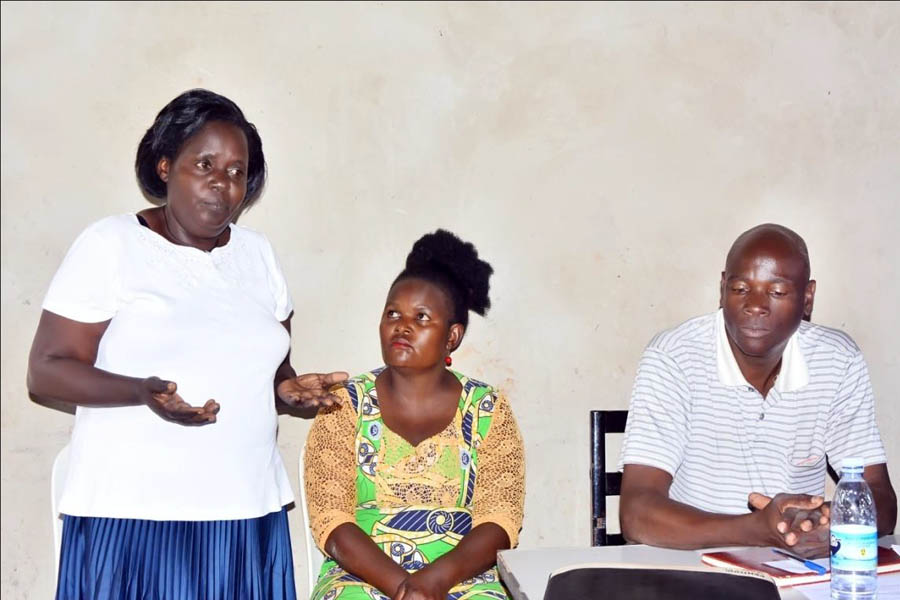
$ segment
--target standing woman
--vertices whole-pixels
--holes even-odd
[[[233,223],[259,197],[267,174],[261,141],[255,128],[231,100],[203,89],[185,92],[164,107],[139,144],[135,166],[141,190],[159,206],[136,213],[105,218],[87,227],[73,244],[49,287],[29,359],[28,387],[33,397],[77,405],[68,472],[60,505],[64,520],[57,599],[291,600],[295,598],[292,560],[285,506],[294,498],[276,443],[276,397],[307,416],[337,400],[326,389],[347,376],[343,373],[296,375],[289,362],[291,299],[273,250],[264,236]]]
[[[388,294],[380,324],[381,351],[386,366],[349,380],[339,393],[342,403],[320,411],[310,431],[306,448],[306,484],[311,526],[318,544],[331,558],[325,562],[311,597],[315,600],[369,600],[389,597],[395,600],[507,599],[495,568],[497,551],[515,546],[523,517],[524,481],[524,454],[520,434],[506,398],[493,388],[450,369],[451,356],[464,338],[470,309],[483,316],[491,304],[488,295],[491,266],[478,258],[475,247],[440,229],[417,241]]]

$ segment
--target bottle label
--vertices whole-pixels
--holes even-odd
[[[854,571],[864,571],[875,570],[877,566],[877,531],[875,527],[860,525],[839,525],[831,528],[830,536],[831,562],[832,570],[836,569]]]

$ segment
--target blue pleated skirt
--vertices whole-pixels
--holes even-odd
[[[259,518],[221,521],[164,521],[64,516],[61,553],[56,600],[296,600],[287,512],[283,509]]]

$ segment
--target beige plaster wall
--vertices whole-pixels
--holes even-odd
[[[263,200],[242,222],[267,233],[280,255],[296,302],[293,355],[298,369],[360,371],[379,364],[376,324],[386,288],[416,237],[440,225],[474,241],[495,267],[493,310],[486,320],[475,318],[456,362],[462,370],[503,387],[511,397],[527,443],[528,491],[523,547],[588,544],[588,409],[625,407],[639,354],[654,332],[715,308],[723,255],[737,233],[762,221],[776,221],[798,229],[809,245],[819,289],[814,320],[849,331],[866,352],[879,403],[878,416],[896,483],[900,483],[900,363],[897,352],[900,251],[900,7],[896,4],[453,4],[2,4],[2,595],[4,599],[48,598],[53,590],[48,474],[55,453],[66,443],[73,417],[30,403],[24,387],[26,356],[48,282],[76,233],[98,218],[143,208],[131,171],[136,143],[158,110],[179,92],[195,86],[209,87],[236,100],[261,130],[272,176]],[[282,417],[279,444],[292,471],[309,423]],[[305,596],[302,525],[297,510],[291,513],[300,595]]]

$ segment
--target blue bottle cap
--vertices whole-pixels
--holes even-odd
[[[842,471],[849,470],[862,471],[864,468],[864,459],[857,457],[848,457],[843,460],[841,469]]]

